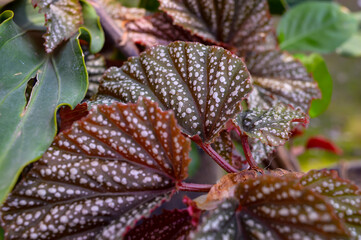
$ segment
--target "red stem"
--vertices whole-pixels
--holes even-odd
[[[212,185],[206,184],[186,183],[188,182],[179,182],[178,185],[178,190],[183,191],[200,192],[209,192],[210,188],[211,190]]]
[[[231,165],[212,148],[211,145],[203,142],[202,141],[199,137],[200,136],[195,136],[191,138],[191,139],[208,154],[216,163],[226,171],[229,173],[233,173],[238,172],[240,171],[238,170]]]
[[[254,159],[253,158],[250,148],[248,140],[248,136],[246,135],[240,135],[241,139],[242,147],[244,151],[245,156],[247,161],[250,166],[251,169],[258,169],[258,167]]]

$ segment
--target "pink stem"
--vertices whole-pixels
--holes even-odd
[[[207,153],[214,161],[226,171],[229,173],[233,173],[238,172],[240,171],[238,170],[231,165],[222,157],[210,146],[212,145],[202,142],[198,135],[191,138],[191,139]]]
[[[183,191],[200,192],[209,192],[210,188],[211,190],[212,185],[206,184],[199,184],[193,183],[179,182],[178,185],[178,190]]]
[[[248,136],[246,135],[241,135],[241,141],[245,156],[248,163],[252,169],[258,169],[258,167],[254,159],[253,158],[250,148],[248,140]]]

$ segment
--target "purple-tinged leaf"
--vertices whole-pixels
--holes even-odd
[[[131,240],[154,239],[158,240],[181,239],[187,239],[188,233],[196,227],[192,223],[192,217],[187,210],[180,210],[176,209],[171,211],[165,209],[162,214],[145,219],[142,223],[131,230],[125,235],[124,240]]]
[[[74,122],[79,120],[83,117],[87,116],[89,114],[88,107],[86,103],[82,103],[77,105],[74,109],[72,109],[68,106],[63,106],[59,111],[60,121],[59,126],[59,130],[57,131],[61,132],[66,130],[70,128]]]
[[[160,9],[173,18],[173,23],[189,31],[193,34],[201,37],[207,40],[222,42],[235,47],[242,52],[246,50],[263,49],[267,37],[273,31],[272,28],[271,16],[268,9],[268,5],[266,0],[255,0],[243,1],[239,0],[219,1],[189,0],[160,0]]]
[[[164,13],[156,13],[156,14],[128,22],[126,26],[129,36],[134,42],[150,47],[157,45],[166,45],[171,42],[179,40],[181,41],[185,41],[200,42],[205,43],[212,44],[212,42],[206,41],[201,38],[191,34],[190,32],[178,26],[173,24],[172,19]]]
[[[213,186],[208,195],[197,200],[197,205],[202,209],[214,209],[218,207],[215,205],[220,203],[226,199],[238,199],[239,205],[234,215],[237,221],[238,231],[237,239],[307,239],[350,239],[349,233],[341,219],[336,216],[334,209],[324,196],[322,196],[310,188],[302,186],[299,182],[303,174],[280,170],[271,171],[261,176],[253,170],[236,173],[228,174],[220,180],[217,184]],[[223,228],[222,231],[225,232],[228,230]]]
[[[276,146],[283,145],[289,138],[291,134],[291,127],[293,122],[308,122],[307,118],[304,113],[299,110],[294,109],[283,104],[278,103],[273,107],[269,109],[265,110],[255,109],[245,111],[238,114],[236,120],[235,118],[235,123],[241,132],[246,134],[252,138],[259,139],[262,143],[267,144],[271,146]]]
[[[235,217],[235,211],[239,204],[236,199],[228,199],[219,204],[216,209],[211,212],[207,215],[203,217],[202,221],[202,225],[200,225],[196,231],[191,232],[190,239],[195,240],[204,240],[231,239],[235,239],[237,227],[236,226],[237,223]]]
[[[138,19],[143,17],[146,13],[145,9],[139,8],[132,8],[124,7],[119,1],[115,0],[102,0],[99,2],[109,15],[117,24],[121,24],[124,20],[133,20]]]
[[[300,181],[301,184],[307,188],[324,196],[333,207],[338,217],[343,220],[345,224],[352,236],[352,239],[358,239],[361,235],[361,193],[357,186],[351,183],[350,181],[339,178],[339,177],[336,171],[328,170],[323,170],[319,171],[315,170],[312,170],[305,175]]]
[[[117,103],[110,106],[100,105],[94,107],[88,115],[73,124],[71,129],[62,132],[57,136],[49,149],[20,183],[15,188],[2,207],[1,212],[2,225],[7,239],[94,239],[95,235],[101,232],[104,227],[110,224],[114,228],[103,231],[102,235],[106,236],[111,230],[117,229],[117,234],[121,235],[125,233],[128,227],[147,214],[175,191],[177,183],[187,177],[187,167],[190,161],[189,157],[190,141],[182,135],[172,112],[163,112],[155,103],[148,100],[141,100],[136,104],[127,104]]]
[[[275,103],[280,101],[287,105],[291,105],[295,108],[299,108],[307,113],[311,103],[312,99],[319,98],[321,97],[317,84],[307,72],[306,68],[302,64],[287,53],[276,50],[260,52],[250,52],[246,57],[246,64],[253,78],[254,90],[250,95],[248,100],[250,108],[269,108],[275,105]]]
[[[76,33],[83,22],[82,8],[78,0],[52,0],[48,1],[42,0],[33,0],[33,5],[39,7],[40,11],[45,14],[45,19],[46,21],[47,31],[45,35],[44,34],[46,51],[49,53],[53,51],[62,41],[70,38]]]
[[[117,98],[124,102],[134,102],[141,96],[157,101],[163,109],[170,109],[174,111],[176,118],[184,133],[191,136],[199,135],[204,142],[210,142],[223,127],[228,120],[233,118],[240,110],[239,105],[252,89],[250,82],[250,76],[242,60],[224,49],[219,47],[211,47],[196,43],[175,42],[165,46],[159,46],[151,48],[137,57],[130,58],[121,68],[112,67],[106,71],[99,89],[99,96],[109,96]]]

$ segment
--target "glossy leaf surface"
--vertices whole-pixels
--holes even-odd
[[[165,210],[159,215],[149,218],[145,219],[142,223],[131,230],[125,235],[124,240],[129,240],[152,239],[162,240],[177,239],[184,239],[194,227],[192,224],[192,217],[187,210],[180,210],[176,209],[171,211]]]
[[[190,148],[189,140],[183,136],[172,113],[161,111],[157,104],[148,100],[144,100],[134,104],[125,104],[117,103],[111,106],[101,105],[94,107],[89,115],[72,125],[71,129],[60,133],[48,150],[10,195],[1,210],[3,224],[8,239],[58,239],[62,238],[93,239],[99,233],[102,238],[109,239],[123,235],[128,227],[132,225],[143,216],[147,216],[151,210],[165,200],[175,190],[177,182],[184,179],[187,175],[187,167],[190,160],[188,156]]]
[[[141,96],[157,101],[163,109],[172,109],[175,113],[178,123],[186,134],[193,136],[198,135],[206,142],[210,142],[229,119],[233,118],[239,110],[239,103],[251,92],[250,76],[242,60],[224,49],[219,47],[210,47],[197,43],[174,42],[168,45],[154,47],[143,53],[139,57],[131,58],[120,68],[113,67],[107,70],[99,89],[99,96],[109,96],[117,98],[124,102],[135,101]]]
[[[84,97],[87,87],[87,77],[84,62],[78,40],[74,37],[52,54],[46,54],[43,49],[41,35],[34,32],[27,32],[17,26],[12,20],[13,12],[6,11],[0,15],[0,35],[4,37],[0,38],[0,61],[2,68],[7,71],[0,71],[0,167],[0,200],[2,201],[11,189],[22,169],[27,163],[40,157],[50,145],[56,133],[55,112],[59,105],[69,105],[74,108]],[[30,92],[30,96],[28,100],[25,96],[28,86],[28,81],[36,77],[36,82]]]
[[[280,44],[280,48],[284,50],[311,51],[323,53],[327,53],[333,51],[354,34],[357,30],[357,21],[355,17],[347,12],[341,6],[336,3],[318,2],[306,2],[291,9],[283,16],[277,28],[278,37]]]
[[[263,46],[267,35],[272,31],[272,26],[268,6],[266,0],[260,0],[243,1],[239,0],[219,1],[185,0],[160,0],[160,9],[173,18],[173,23],[184,28],[194,34],[208,40],[226,43],[237,48],[240,51],[257,49]]]
[[[337,213],[338,217],[344,221],[353,238],[357,239],[361,234],[361,193],[357,186],[350,182],[350,181],[339,178],[336,171],[324,170],[320,171],[312,170],[303,177],[300,181],[302,185],[326,197],[329,202],[333,207]]]
[[[312,99],[321,97],[317,84],[308,73],[305,67],[300,62],[293,58],[290,54],[276,50],[270,50],[272,51],[258,52],[251,52],[246,57],[246,64],[252,76],[255,89],[250,95],[249,100],[249,108],[269,108],[275,105],[276,101],[280,101],[287,105],[291,105],[295,108],[299,108],[307,113],[311,103]]]
[[[259,139],[262,143],[267,144],[271,146],[276,146],[283,145],[289,138],[291,134],[291,123],[296,121],[297,122],[307,122],[307,117],[300,111],[289,107],[282,104],[278,104],[273,107],[269,109],[265,110],[261,110],[257,109],[244,111],[239,114],[235,120],[235,122],[240,130],[244,133],[248,135],[249,137]]]
[[[33,0],[33,5],[39,8],[40,12],[44,13],[46,21],[47,33],[44,35],[46,51],[49,53],[53,51],[62,41],[70,38],[76,33],[83,22],[82,7],[78,0],[52,0],[48,1],[42,0]]]
[[[314,79],[318,84],[319,88],[321,92],[322,98],[313,100],[309,112],[310,117],[316,117],[326,111],[329,104],[330,104],[332,96],[333,83],[332,78],[329,72],[326,64],[324,60],[321,55],[315,53],[308,56],[300,54],[297,54],[295,57],[301,61],[304,65],[309,73],[311,73]]]

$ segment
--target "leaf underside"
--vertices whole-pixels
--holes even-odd
[[[46,51],[49,53],[53,51],[63,40],[66,40],[73,36],[76,33],[83,22],[82,7],[78,0],[52,0],[48,1],[42,0],[33,0],[33,5],[39,7],[40,11],[45,14],[46,23],[47,29],[47,33],[44,35]]]
[[[59,105],[69,105],[74,108],[84,97],[87,87],[87,80],[86,71],[78,39],[74,37],[60,46],[57,50],[50,54],[46,54],[43,48],[41,36],[35,32],[27,32],[17,26],[12,19],[13,13],[6,10],[0,17],[5,20],[0,23],[0,35],[5,37],[0,38],[0,64],[5,71],[0,71],[0,127],[0,135],[0,198],[2,202],[15,183],[17,177],[21,170],[27,163],[40,157],[50,145],[56,133],[56,126],[54,113]],[[28,88],[28,82],[36,82],[32,88]],[[30,95],[28,100],[25,96],[26,92]]]
[[[99,96],[109,96],[125,102],[134,102],[141,96],[157,101],[163,109],[169,109],[173,110],[179,124],[187,135],[193,136],[198,135],[206,142],[211,142],[227,121],[240,111],[239,104],[248,94],[251,90],[250,77],[242,60],[224,49],[216,46],[209,47],[198,43],[175,42],[165,46],[154,47],[143,53],[138,57],[131,58],[120,68],[112,67],[106,71],[99,89]]]
[[[220,1],[184,0],[160,0],[160,9],[173,18],[173,23],[184,28],[193,34],[207,40],[225,43],[234,47],[240,52],[257,49],[264,49],[266,41],[266,37],[272,32],[272,27],[271,16],[268,9],[268,5],[266,0],[238,1],[240,0]]]
[[[249,52],[246,57],[246,63],[253,79],[254,90],[250,95],[248,99],[250,108],[269,108],[275,105],[275,103],[279,101],[287,105],[291,105],[295,108],[299,108],[306,113],[308,112],[312,99],[319,98],[321,97],[317,84],[308,73],[306,69],[302,64],[287,53],[276,50],[269,50],[271,51],[259,52]]]
[[[27,175],[22,182],[18,184],[2,207],[1,216],[7,239],[58,239],[63,238],[86,239],[93,239],[98,234],[107,239],[124,234],[128,227],[147,214],[174,192],[177,182],[185,178],[187,174],[187,166],[190,161],[189,157],[190,143],[181,133],[171,112],[162,112],[155,103],[145,99],[135,104],[125,104],[117,103],[110,106],[100,105],[93,108],[89,115],[74,123],[71,129],[60,133],[48,150]]]
[[[259,139],[262,143],[267,144],[271,146],[276,146],[283,145],[289,138],[291,134],[291,123],[295,121],[302,122],[307,122],[306,117],[300,110],[296,110],[282,104],[278,103],[273,107],[266,110],[262,110],[256,109],[244,111],[237,115],[237,117],[235,121],[240,130],[252,138]]]
[[[187,210],[180,210],[176,209],[171,211],[165,210],[159,215],[155,216],[145,219],[142,223],[131,230],[125,235],[124,240],[154,239],[159,240],[180,239],[184,239],[194,227],[192,224],[192,218]]]

